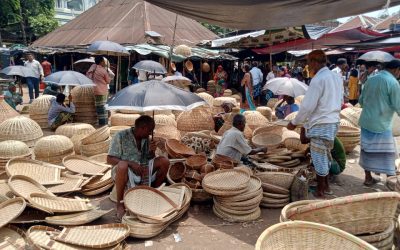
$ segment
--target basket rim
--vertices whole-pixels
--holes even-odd
[[[26,200],[21,197],[17,197],[5,201],[1,203],[0,204],[0,210],[6,207],[7,206],[17,203],[20,203],[21,205],[21,206],[17,212],[17,213],[11,216],[1,223],[0,224],[0,228],[4,226],[16,218],[20,216],[25,209],[26,207]],[[7,215],[9,215],[8,213]]]
[[[70,155],[63,158],[62,163],[66,169],[75,173],[87,175],[91,175],[100,176],[104,175],[104,171],[105,173],[109,168],[110,170],[110,165],[107,165],[96,161],[91,159],[88,157],[77,155]],[[88,173],[87,171],[83,171],[77,172],[75,168],[71,168],[67,162],[68,160],[72,160],[70,159],[75,159],[88,162],[95,165],[103,167],[101,168],[102,170],[97,173]]]
[[[98,219],[114,210],[114,209],[105,210],[97,209],[94,209],[86,211],[63,215],[59,215],[47,217],[45,218],[45,222],[49,224],[57,225],[70,226],[75,226],[84,224],[89,223],[93,221]],[[82,215],[86,215],[87,214],[94,214],[95,216],[88,219],[84,220],[77,221],[71,220],[78,216]]]
[[[26,196],[21,193],[19,189],[18,191],[13,184],[13,181],[16,180],[22,180],[28,182],[32,184],[42,191],[45,194],[56,197],[55,196],[57,195],[55,195],[37,181],[27,176],[21,175],[14,175],[9,178],[7,182],[11,190],[14,194],[19,196],[27,200],[29,196],[30,195]]]
[[[55,196],[55,197],[45,194],[35,193],[31,193],[28,199],[28,201],[32,204],[37,207],[45,210],[46,211],[50,211],[55,213],[59,212],[60,213],[66,212],[65,213],[77,212],[86,211],[93,209],[92,205],[86,200],[79,199],[75,199],[60,197]],[[79,202],[85,204],[85,207],[81,207],[80,209],[69,210],[64,208],[64,209],[57,208],[57,209],[50,208],[36,202],[33,198],[37,198],[42,198],[50,200],[62,201],[69,202]]]
[[[250,175],[247,173],[243,171],[232,169],[225,169],[223,170],[215,171],[207,174],[203,179],[202,182],[202,186],[212,190],[219,191],[236,191],[244,189],[246,189],[248,184],[250,180]],[[244,181],[243,179],[242,183],[237,183],[236,187],[235,188],[227,187],[228,188],[222,187],[216,187],[209,184],[207,182],[208,179],[213,177],[214,176],[224,174],[230,172],[231,172],[236,175],[240,175],[244,176]]]

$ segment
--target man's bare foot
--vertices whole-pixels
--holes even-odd
[[[366,178],[364,182],[364,185],[368,187],[372,186],[379,182],[380,180],[377,179],[372,177],[373,178]]]
[[[315,192],[311,192],[314,197],[318,199],[325,199],[325,194],[318,191],[313,191]]]
[[[118,220],[122,220],[123,215],[124,217],[125,212],[125,208],[124,204],[120,203],[117,203],[117,216]]]

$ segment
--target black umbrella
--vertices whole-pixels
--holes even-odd
[[[81,85],[93,86],[95,85],[91,79],[80,73],[75,71],[60,71],[55,73],[51,74],[45,78],[44,82],[54,84],[61,86],[83,86]]]
[[[164,82],[155,80],[151,80],[126,87],[119,92],[107,102],[106,108],[110,110],[121,109],[140,111],[141,112],[159,110],[179,110],[183,111],[190,110],[207,103],[197,95]]]
[[[166,68],[158,62],[150,60],[144,60],[137,63],[132,67],[137,70],[141,70],[149,73],[156,74],[166,74],[167,72]]]

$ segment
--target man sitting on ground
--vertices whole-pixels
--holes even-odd
[[[117,215],[120,220],[125,212],[125,207],[123,203],[124,190],[140,185],[147,185],[151,184],[154,188],[160,186],[165,180],[169,165],[169,160],[163,156],[155,157],[155,151],[157,147],[155,140],[150,142],[149,137],[152,134],[155,127],[155,121],[149,116],[143,115],[136,120],[134,127],[118,132],[114,137],[111,143],[107,159],[108,164],[113,165],[112,174],[115,184],[117,199]]]
[[[283,99],[277,106],[275,110],[275,114],[278,119],[283,119],[291,113],[299,111],[299,106],[295,103],[295,99],[293,97],[285,95],[283,98]],[[286,103],[286,104],[282,106],[282,105],[285,101]]]
[[[75,106],[72,102],[72,97],[70,94],[68,98],[69,99],[69,103],[68,105],[64,104],[65,99],[65,95],[61,93],[57,94],[56,99],[53,99],[49,110],[48,117],[48,123],[51,129],[55,130],[60,126],[68,122],[72,122],[73,120],[73,115],[75,112]]]
[[[7,103],[14,109],[16,110],[16,106],[22,104],[22,96],[18,93],[16,91],[16,87],[14,83],[10,83],[8,87],[8,91],[5,91],[4,94],[4,98]]]
[[[243,134],[244,128],[245,130],[246,120],[244,116],[240,114],[236,114],[233,119],[233,127],[225,132],[217,148],[216,155],[213,160],[215,162],[222,162],[233,163],[233,165],[237,165],[240,161],[243,156],[256,154],[262,152],[267,152],[267,147],[264,147],[253,149],[249,146]]]

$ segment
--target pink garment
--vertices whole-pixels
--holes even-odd
[[[107,71],[103,66],[94,64],[93,63],[85,75],[89,78],[92,79],[95,85],[94,90],[94,94],[97,95],[104,95],[108,94],[108,84],[109,84],[111,80],[109,75]]]

